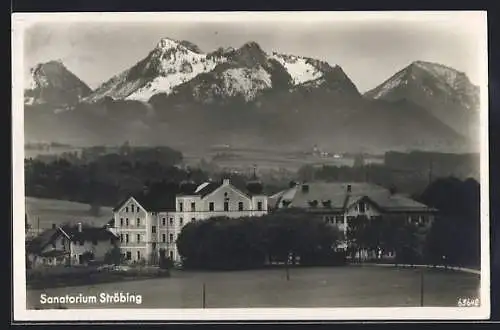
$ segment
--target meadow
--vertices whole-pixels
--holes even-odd
[[[29,222],[34,230],[40,229],[41,230],[51,228],[52,224],[60,225],[65,223],[74,224],[80,222],[95,226],[104,226],[113,216],[111,207],[100,207],[98,214],[93,214],[90,205],[82,203],[52,199],[47,199],[31,197],[25,197],[26,212]]]

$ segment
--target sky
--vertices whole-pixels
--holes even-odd
[[[25,74],[33,65],[51,60],[60,60],[75,74],[93,89],[116,74],[132,66],[147,55],[163,37],[189,41],[197,45],[205,52],[209,52],[221,46],[237,48],[249,41],[256,41],[266,53],[276,52],[310,57],[326,61],[332,65],[340,65],[362,93],[375,87],[412,62],[418,60],[440,63],[465,72],[473,83],[481,84],[479,65],[480,58],[478,30],[461,15],[439,19],[417,20],[387,19],[374,21],[369,19],[346,21],[334,19],[289,21],[255,20],[224,21],[196,20],[196,15],[188,21],[169,21],[168,17],[162,21],[136,20],[132,22],[116,21],[96,22],[81,20],[74,22],[56,19],[37,23],[24,31],[24,64]]]

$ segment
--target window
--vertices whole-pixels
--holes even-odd
[[[243,202],[239,202],[238,205],[238,209],[239,211],[243,211]]]
[[[364,202],[360,202],[358,205],[358,209],[360,213],[365,213],[366,209],[366,206]]]
[[[174,239],[174,238],[173,234],[170,234],[169,237],[169,242],[172,243],[173,243]]]
[[[180,218],[179,221],[179,225],[182,226],[183,224],[183,218]]]
[[[156,233],[156,226],[152,226],[152,233]]]
[[[137,251],[137,260],[140,260],[141,259],[141,255],[140,251]]]
[[[224,202],[224,211],[227,211],[225,212],[229,211],[229,203],[228,202]]]
[[[156,242],[153,242],[152,245],[152,250],[155,250],[156,248]]]
[[[131,207],[131,211],[133,214],[134,210],[134,206],[132,203]]]
[[[123,243],[124,239],[123,234],[120,234],[120,242]]]
[[[95,238],[92,242],[93,245],[96,246],[98,245],[98,242]]]
[[[128,205],[125,209],[125,212],[128,213]]]
[[[183,212],[183,203],[181,202],[179,202],[179,211],[182,212]]]
[[[84,241],[82,240],[80,240],[79,243],[80,246],[83,246],[84,245]]]
[[[129,226],[129,220],[130,219],[126,218],[126,226]]]
[[[165,244],[166,240],[166,234],[162,234],[162,242],[164,242]]]
[[[170,259],[173,259],[173,251],[169,251],[169,255]]]
[[[126,233],[125,238],[126,243],[129,243],[129,234],[127,234]]]
[[[261,201],[260,200],[257,204],[257,207],[258,211],[262,211],[262,206],[263,206]]]
[[[137,234],[136,238],[137,236],[137,243],[140,243],[141,239],[141,235],[139,234]]]
[[[209,205],[209,211],[214,211],[214,202],[210,202]]]
[[[162,226],[165,226],[166,224],[166,218],[162,218]]]
[[[123,227],[124,223],[124,222],[123,218],[120,218],[120,226]]]
[[[52,246],[55,250],[56,246],[56,243],[54,242],[52,242]]]
[[[343,224],[344,222],[344,220],[342,216],[337,216],[336,219],[336,223],[339,224]]]
[[[131,260],[132,256],[132,255],[130,251],[127,251],[126,254],[126,258],[127,260]]]
[[[137,218],[136,223],[136,224],[138,228],[141,224],[140,218]]]
[[[191,217],[191,221],[193,221],[193,222],[197,220],[193,217],[192,219]]]
[[[191,211],[194,212],[195,212],[196,208],[196,206],[195,202],[191,202]]]
[[[169,223],[172,227],[173,223],[173,218],[170,218],[169,221]]]

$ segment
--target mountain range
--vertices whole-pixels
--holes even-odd
[[[372,90],[362,94],[340,66],[311,58],[273,52],[268,54],[255,42],[247,42],[239,48],[222,48],[206,53],[191,42],[163,38],[141,61],[106,81],[93,90],[67,69],[61,61],[53,61],[36,65],[25,85],[25,139],[63,142],[83,145],[96,144],[114,144],[129,141],[139,144],[160,144],[183,148],[205,148],[215,144],[226,144],[239,147],[257,147],[295,149],[308,148],[314,145],[330,150],[379,152],[389,150],[420,149],[438,151],[468,150],[476,146],[479,115],[479,88],[471,83],[464,73],[437,63],[415,61]]]

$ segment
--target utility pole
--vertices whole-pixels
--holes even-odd
[[[428,184],[430,185],[432,183],[433,171],[433,163],[432,158],[429,162],[429,166],[428,179]]]
[[[420,306],[423,307],[424,305],[424,270],[422,267],[420,274]]]
[[[287,256],[286,263],[285,261],[286,276],[286,280],[288,281],[290,280],[289,267],[290,257],[290,253],[288,253]]]
[[[206,307],[206,286],[204,281],[202,288],[202,308],[205,309]]]

